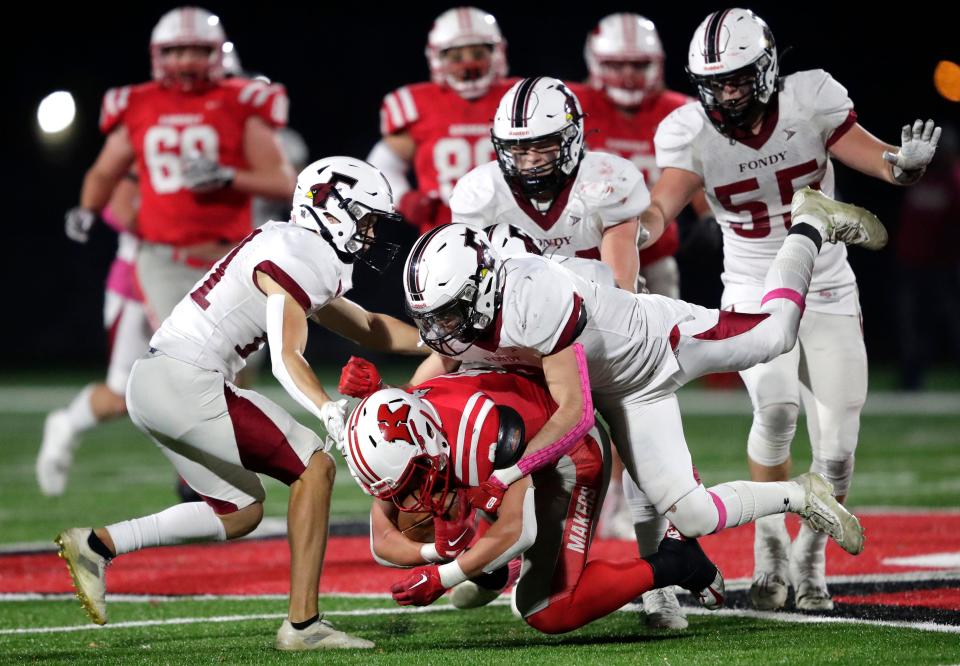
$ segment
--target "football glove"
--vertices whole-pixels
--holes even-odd
[[[90,231],[97,219],[97,215],[94,211],[80,207],[74,207],[65,213],[65,232],[68,238],[78,243],[87,243]]]
[[[217,162],[201,155],[182,158],[182,178],[183,186],[193,192],[198,193],[210,192],[230,185],[235,177],[235,169],[223,166]]]
[[[912,184],[919,180],[928,165],[932,161],[941,133],[941,127],[936,127],[932,119],[925,122],[917,118],[913,126],[904,125],[902,129],[900,150],[895,154],[885,150],[882,157],[893,166],[893,174],[896,181],[901,184]]]
[[[419,606],[426,606],[431,604],[444,594],[446,590],[441,581],[438,566],[416,567],[408,576],[392,585],[391,590],[392,596],[399,605],[404,606],[412,605]]]
[[[342,394],[357,398],[365,398],[383,387],[382,378],[374,364],[360,357],[351,356],[342,370],[338,386],[338,392]]]

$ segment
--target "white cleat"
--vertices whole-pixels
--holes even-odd
[[[36,475],[38,484],[42,493],[47,496],[59,496],[64,493],[76,443],[76,438],[66,410],[57,410],[48,414],[45,420],[41,448],[36,461]]]
[[[785,578],[777,573],[763,572],[755,575],[750,588],[750,597],[753,607],[759,610],[771,611],[781,609],[785,605],[788,594],[788,584]]]
[[[342,631],[335,629],[331,623],[325,620],[321,616],[320,620],[301,630],[294,628],[288,619],[284,620],[277,633],[275,646],[278,651],[306,651],[324,649],[368,649],[374,647],[374,643],[368,640],[352,636]]]
[[[453,587],[449,596],[449,600],[452,606],[459,609],[469,609],[481,607],[487,605],[500,596],[502,590],[493,590],[479,585],[471,580],[467,580]]]
[[[879,250],[887,244],[888,236],[886,229],[876,216],[866,209],[846,203],[838,202],[820,192],[809,187],[804,187],[793,194],[791,210],[794,221],[800,215],[812,215],[824,225],[826,234],[824,240],[831,243],[841,242],[847,245],[858,245],[871,250]]]
[[[89,547],[87,540],[92,530],[88,528],[71,528],[60,533],[54,541],[59,547],[59,556],[65,560],[72,579],[76,595],[85,611],[93,622],[99,625],[107,624],[107,614],[105,600],[105,571],[108,561]]]
[[[813,611],[826,611],[833,610],[834,604],[826,583],[824,544],[816,537],[820,535],[809,534],[807,526],[803,526],[792,546],[790,554],[790,576],[795,592],[795,605],[798,610]]]
[[[789,552],[791,543],[782,514],[761,518],[755,522],[754,556],[755,565],[753,579],[750,589],[750,599],[754,608],[766,611],[777,610],[785,606],[788,594]]]
[[[688,622],[680,606],[675,593],[672,588],[661,588],[648,591],[642,595],[643,608],[646,615],[646,623],[648,627],[656,629],[681,630],[688,628]]]
[[[805,505],[798,513],[814,531],[826,533],[838,543],[844,550],[853,555],[861,553],[864,546],[864,534],[859,520],[833,497],[833,486],[821,475],[814,472],[808,472],[794,479],[805,491]]]

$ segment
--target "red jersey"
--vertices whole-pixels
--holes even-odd
[[[691,98],[679,93],[667,90],[656,96],[648,99],[632,114],[624,113],[600,90],[585,85],[571,85],[586,114],[585,122],[586,140],[589,149],[612,153],[630,160],[643,172],[647,186],[651,189],[659,177],[660,171],[656,163],[654,136],[659,123],[675,109],[690,102]],[[663,257],[673,255],[679,247],[679,236],[676,223],[670,223],[657,243],[641,252],[641,265],[648,265]]]
[[[424,233],[435,226],[450,222],[449,198],[457,181],[475,167],[497,159],[489,136],[500,99],[518,79],[510,79],[494,83],[483,97],[468,101],[447,87],[431,83],[420,83],[402,87],[386,95],[381,108],[381,131],[384,136],[407,131],[416,144],[413,166],[418,188],[422,193],[438,196],[443,204],[433,223],[419,230]]]
[[[153,82],[111,89],[104,95],[99,127],[107,135],[122,124],[127,130],[135,152],[140,186],[141,202],[138,218],[139,235],[147,241],[182,246],[211,241],[238,242],[251,231],[251,196],[228,187],[207,193],[194,193],[181,186],[181,155],[201,154],[223,165],[241,169],[249,168],[243,150],[244,128],[249,117],[258,116],[275,129],[286,125],[288,104],[284,86],[240,78],[229,78],[200,92],[188,93]]]
[[[494,458],[500,425],[500,420],[496,405],[506,406],[515,410],[523,420],[527,442],[539,431],[557,408],[543,383],[532,378],[499,370],[468,370],[457,374],[438,377],[419,385],[410,392],[426,400],[436,409],[451,449],[450,458],[454,474],[453,485],[459,487],[477,486],[488,479],[494,470]]]

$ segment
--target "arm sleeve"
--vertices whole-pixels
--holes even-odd
[[[242,112],[246,114],[259,117],[272,127],[278,129],[286,126],[288,119],[289,103],[285,88],[282,84],[255,80],[240,80],[237,101]]]
[[[112,88],[105,93],[102,103],[99,120],[99,125],[100,129],[103,134],[109,134],[124,122],[125,114],[129,106],[131,96],[133,91],[131,85],[118,88]]]

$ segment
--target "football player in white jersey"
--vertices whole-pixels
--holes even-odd
[[[343,432],[347,400],[332,401],[303,357],[309,318],[370,348],[415,353],[418,335],[414,328],[388,316],[368,312],[342,297],[351,288],[354,261],[374,264],[378,246],[389,254],[397,250],[375,242],[375,224],[398,221],[389,185],[379,170],[360,160],[334,156],[309,165],[298,177],[290,222],[270,222],[255,230],[212,268],[174,310],[150,341],[151,352],[134,365],[127,388],[127,404],[132,421],[158,444],[183,478],[205,501],[176,505],[156,514],[95,529],[73,527],[56,537],[83,606],[96,624],[106,623],[104,566],[115,556],[149,547],[197,541],[221,541],[246,535],[261,522],[264,490],[257,474],[262,472],[291,486],[287,526],[291,552],[291,588],[288,617],[277,632],[276,647],[282,650],[373,647],[371,642],[339,632],[318,617],[317,599],[335,465],[320,437],[272,402],[253,391],[238,388],[232,381],[249,356],[269,339],[273,373],[290,396],[322,422],[330,441]]]
[[[832,487],[820,474],[808,473],[793,481],[766,483],[736,481],[706,489],[696,480],[683,433],[675,391],[690,380],[707,373],[739,370],[771,359],[793,347],[815,259],[824,240],[854,242],[878,249],[886,243],[886,231],[870,212],[837,202],[806,188],[794,198],[795,223],[768,273],[761,313],[751,314],[711,310],[662,296],[635,294],[590,282],[548,260],[532,255],[499,259],[485,236],[469,226],[453,224],[433,230],[416,241],[405,265],[404,285],[407,310],[417,323],[423,341],[441,356],[432,356],[414,375],[417,383],[469,361],[541,371],[557,409],[528,444],[525,455],[515,465],[494,472],[486,482],[468,492],[472,506],[494,513],[511,483],[561,458],[594,422],[593,400],[611,428],[613,439],[630,474],[662,516],[666,514],[682,535],[694,538],[785,511],[798,513],[854,555],[863,549],[863,535],[858,521],[831,497]]]
[[[584,151],[584,116],[578,99],[562,81],[548,77],[525,78],[512,86],[499,102],[491,135],[498,160],[477,167],[457,182],[450,200],[453,221],[483,228],[500,223],[512,224],[537,240],[545,257],[564,256],[601,260],[612,268],[618,286],[635,292],[640,263],[636,247],[639,230],[638,216],[650,202],[642,174],[630,161],[611,154]]]
[[[795,192],[807,185],[833,195],[834,177],[830,156],[861,172],[897,185],[916,183],[933,156],[940,131],[931,120],[903,127],[901,147],[885,144],[859,126],[848,91],[823,70],[802,71],[780,78],[774,38],[767,24],[750,10],[728,9],[711,13],[697,28],[689,46],[688,72],[700,99],[674,111],[660,124],[655,140],[660,179],[652,190],[652,204],[641,220],[654,237],[702,188],[722,230],[724,242],[723,310],[760,313],[766,273],[794,221],[789,207]],[[790,451],[801,400],[805,403],[813,454],[812,468],[833,483],[838,500],[844,501],[850,486],[861,411],[866,396],[867,368],[856,282],[843,245],[826,246],[816,261],[797,346],[779,358],[740,373],[753,402],[754,418],[747,445],[751,478],[758,481],[785,480],[790,474]],[[804,527],[791,547],[782,516],[773,516],[757,523],[752,601],[760,609],[782,608],[792,579],[799,609],[822,610],[834,606],[825,583],[825,538]],[[653,517],[653,505],[641,496],[632,500],[635,521]]]

